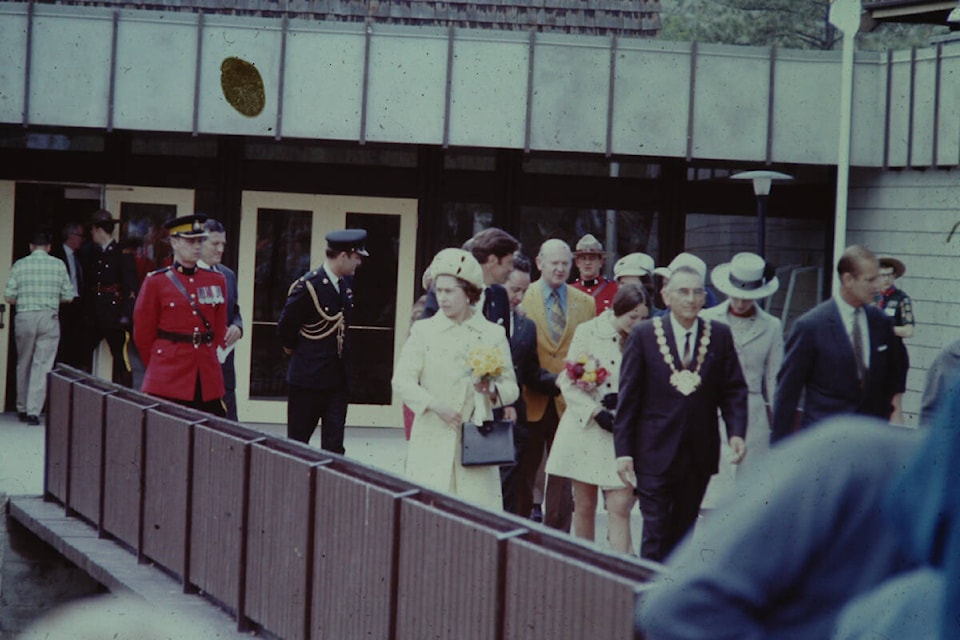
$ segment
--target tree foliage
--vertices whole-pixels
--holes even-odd
[[[840,46],[843,34],[829,23],[829,0],[662,0],[662,39],[744,45],[769,46],[774,45],[785,48],[830,50]],[[926,25],[883,24],[870,33],[858,35],[857,49],[896,49],[927,45],[932,36],[947,31],[946,27]]]

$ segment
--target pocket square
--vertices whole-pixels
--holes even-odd
[[[888,346],[889,345],[883,344],[878,346],[877,351],[880,352],[887,350]]]

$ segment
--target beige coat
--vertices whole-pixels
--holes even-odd
[[[508,405],[516,401],[519,396],[507,338],[503,328],[488,321],[478,312],[461,324],[454,323],[441,313],[413,324],[410,335],[399,356],[392,381],[393,390],[415,415],[408,447],[405,473],[409,479],[430,489],[453,494],[469,502],[494,510],[502,509],[499,466],[464,467],[460,464],[462,429],[448,426],[428,406],[436,400],[460,411],[464,420],[471,420],[476,409],[476,420],[489,419],[491,412],[489,401],[475,393],[471,373],[466,361],[470,349],[477,345],[490,345],[500,349],[504,365],[503,375],[497,385],[502,405]]]
[[[540,366],[551,373],[557,373],[561,371],[577,326],[595,317],[595,302],[593,297],[566,284],[567,318],[564,332],[557,344],[551,339],[544,301],[543,280],[539,279],[530,286],[524,298],[523,309],[537,327],[537,343]],[[528,421],[537,422],[543,417],[549,398],[525,386],[523,395],[527,405]],[[556,396],[557,414],[562,415],[565,405],[562,396]]]
[[[605,394],[618,392],[620,367],[622,357],[619,334],[613,324],[614,315],[612,310],[607,310],[597,317],[578,326],[567,355],[574,360],[582,354],[595,357],[609,373],[604,383],[589,392],[577,387],[563,371],[556,380],[566,402],[566,410],[561,419],[546,465],[546,472],[606,488],[620,488],[624,486],[616,472],[616,459],[613,441],[613,434],[601,428],[592,418],[603,408],[601,402]]]
[[[770,427],[768,408],[772,408],[773,397],[776,390],[777,374],[783,361],[783,335],[781,321],[757,306],[755,315],[747,319],[738,318],[728,314],[729,300],[701,312],[700,316],[725,323],[730,326],[739,360],[749,391],[749,417],[746,441],[748,452],[743,464],[753,464],[770,446]]]

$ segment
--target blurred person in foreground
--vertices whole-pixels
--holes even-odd
[[[624,346],[632,328],[650,315],[649,303],[642,284],[627,284],[620,287],[613,299],[611,307],[592,320],[578,326],[570,346],[566,366],[556,379],[568,407],[560,421],[546,467],[547,474],[571,478],[574,496],[573,533],[578,537],[594,541],[599,487],[602,491],[609,519],[609,543],[614,550],[623,553],[633,553],[630,525],[630,512],[635,502],[633,487],[628,485],[617,475],[612,431],[617,402],[620,366]]]
[[[393,391],[416,414],[407,451],[405,474],[409,479],[430,489],[445,492],[482,507],[498,511],[503,508],[499,467],[494,465],[464,467],[461,463],[463,421],[481,422],[493,418],[493,408],[513,403],[519,394],[511,359],[507,336],[502,327],[487,320],[474,306],[479,301],[484,285],[482,268],[472,254],[463,249],[443,249],[434,259],[429,268],[440,313],[414,323],[398,359],[392,380]],[[503,366],[498,380],[475,380],[469,363],[471,352],[478,348],[496,356]]]
[[[912,560],[920,563],[920,567],[912,572],[892,577],[848,606],[839,619],[835,636],[837,640],[863,640],[893,638],[937,638],[951,640],[960,639],[960,490],[960,392],[954,379],[950,387],[942,390],[942,397],[927,436],[906,468],[895,480],[884,505],[889,512],[889,521],[902,547]]]
[[[835,417],[772,448],[758,465],[745,471],[746,480],[677,548],[660,577],[639,606],[637,622],[648,640],[753,639],[828,639],[840,612],[849,600],[916,566],[902,553],[889,519],[893,513],[884,500],[897,472],[908,463],[923,437],[918,432],[889,425],[865,416]]]

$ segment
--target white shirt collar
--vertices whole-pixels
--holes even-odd
[[[323,262],[322,268],[325,273],[330,280],[336,290],[340,292],[339,282],[341,278],[333,273],[329,266],[327,262]]]

